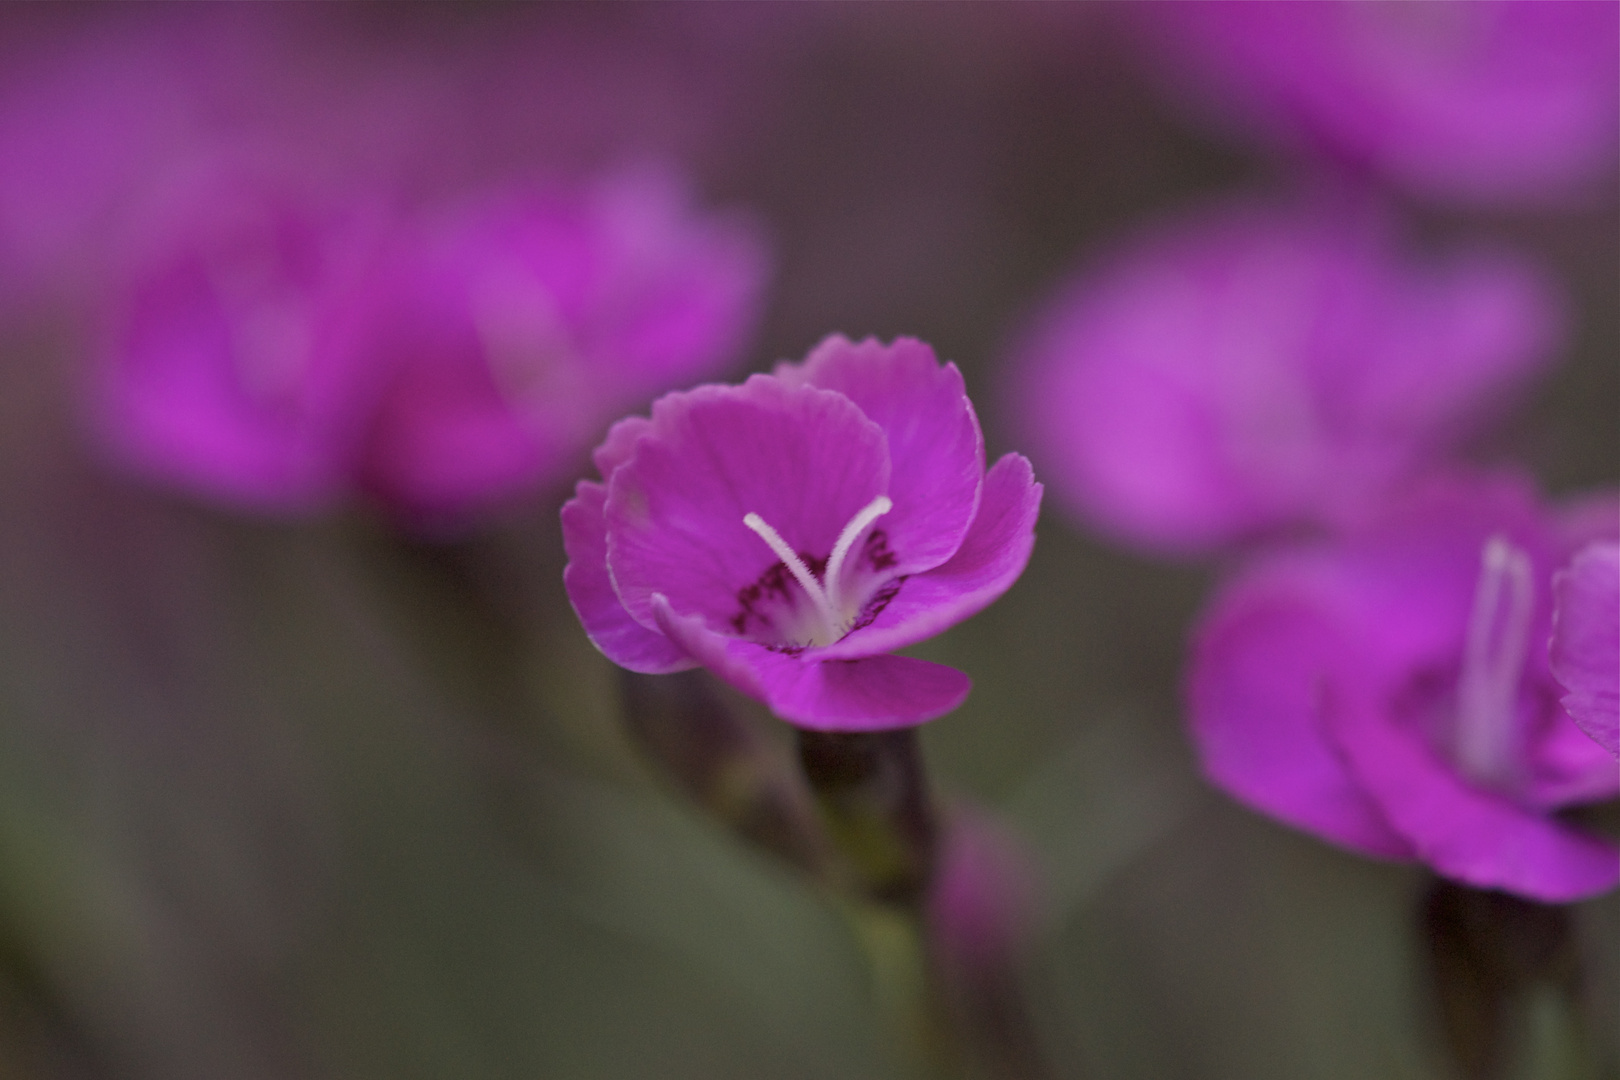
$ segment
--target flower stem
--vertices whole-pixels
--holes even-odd
[[[1586,1033],[1581,1028],[1582,979],[1569,913],[1565,906],[1540,903],[1501,892],[1475,889],[1440,879],[1431,888],[1422,911],[1437,1019],[1450,1057],[1466,1080],[1508,1080],[1521,1076],[1554,1076],[1576,1080],[1595,1075]]]
[[[933,874],[937,837],[936,817],[925,779],[919,744],[914,729],[877,732],[826,732],[798,730],[799,758],[832,841],[848,863],[852,891],[869,901],[919,911]]]
[[[823,732],[798,730],[799,759],[828,834],[843,860],[844,891],[853,901],[846,910],[869,961],[875,999],[888,1020],[904,1075],[919,1077],[962,1076],[961,1047],[953,1040],[935,981],[926,936],[924,908],[936,861],[938,825],[924,772],[916,731],[910,729],[882,732]]]

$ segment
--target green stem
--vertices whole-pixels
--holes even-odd
[[[939,995],[926,934],[925,904],[936,861],[938,826],[915,731],[833,733],[799,730],[799,756],[824,825],[844,864],[845,890],[853,901],[846,910],[868,959],[876,1002],[886,1017],[904,1074],[916,1077],[963,1076],[961,1046],[952,1036],[944,1004]]]
[[[937,840],[936,818],[926,782],[916,732],[912,729],[878,732],[820,732],[801,729],[798,734],[801,763],[830,837],[847,862],[853,891],[868,901],[920,912],[934,868]]]
[[[1435,882],[1424,904],[1423,915],[1437,1018],[1448,1053],[1466,1080],[1516,1080],[1525,1077],[1583,1080],[1595,1073],[1580,1013],[1583,985],[1568,907],[1540,903],[1501,892],[1476,889],[1442,880]]]

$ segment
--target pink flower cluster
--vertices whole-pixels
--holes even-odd
[[[1614,495],[1548,505],[1515,470],[1480,470],[1459,460],[1460,449],[1554,358],[1567,336],[1563,301],[1554,283],[1520,257],[1482,244],[1423,252],[1400,236],[1380,187],[1456,202],[1545,205],[1581,195],[1613,170],[1620,141],[1620,17],[1616,5],[1512,0],[1426,5],[1258,0],[1252,4],[1175,2],[1124,9],[1124,18],[1184,103],[1225,129],[1289,150],[1318,181],[1310,198],[1230,200],[1168,220],[1123,243],[1058,287],[1015,344],[1010,406],[1062,508],[1117,541],[1171,557],[1223,554],[1238,561],[1195,630],[1185,694],[1190,730],[1209,778],[1247,804],[1361,853],[1422,861],[1450,880],[1554,902],[1590,896],[1620,883],[1620,850],[1557,815],[1565,807],[1620,795],[1618,503]]]
[[[1557,810],[1620,795],[1616,709],[1620,506],[1613,495],[1549,507],[1517,473],[1480,472],[1456,461],[1458,445],[1547,364],[1564,337],[1562,304],[1552,283],[1521,259],[1483,246],[1419,258],[1398,242],[1389,219],[1366,208],[1321,201],[1266,209],[1247,201],[1219,206],[1166,223],[1082,272],[1056,292],[1018,344],[1012,406],[1062,507],[1124,543],[1179,557],[1219,552],[1242,557],[1195,630],[1185,692],[1190,729],[1208,777],[1246,804],[1364,854],[1422,861],[1452,880],[1555,902],[1587,897],[1620,884],[1620,850],[1557,816]]]
[[[1210,778],[1251,806],[1355,850],[1382,857],[1420,859],[1453,880],[1549,901],[1580,899],[1620,884],[1620,854],[1611,844],[1553,816],[1564,807],[1620,796],[1620,767],[1613,756],[1615,657],[1602,675],[1603,639],[1570,624],[1584,608],[1597,623],[1608,616],[1607,642],[1614,645],[1618,607],[1580,593],[1582,578],[1564,578],[1561,595],[1551,588],[1556,572],[1590,544],[1613,546],[1620,533],[1620,504],[1546,506],[1521,477],[1439,478],[1389,503],[1374,520],[1326,539],[1272,549],[1249,560],[1225,585],[1198,622],[1186,687],[1192,733]],[[1582,732],[1561,700],[1560,681],[1574,694],[1599,698],[1607,684],[1607,721],[1598,705],[1583,712],[1594,732],[1607,726],[1609,751]],[[1614,563],[1587,571],[1614,596]],[[1575,639],[1548,649],[1555,617]]]
[[[118,266],[94,378],[96,429],[121,464],[149,476],[223,501],[266,511],[302,513],[363,491],[420,525],[453,520],[564,476],[601,426],[626,405],[724,366],[736,359],[756,313],[765,271],[764,249],[750,220],[694,210],[679,178],[664,169],[611,174],[589,184],[506,189],[433,212],[399,216],[372,195],[334,194],[237,159],[211,163],[167,186],[140,217],[143,228]]]
[[[72,14],[48,8],[8,15],[0,56],[0,318],[67,309],[86,349],[90,425],[101,448],[129,472],[230,505],[273,513],[306,513],[363,493],[417,527],[438,527],[563,478],[617,412],[738,361],[759,311],[768,263],[760,229],[749,216],[700,209],[674,160],[696,143],[695,118],[718,122],[734,95],[713,93],[731,69],[650,44],[629,48],[601,25],[531,9],[438,39],[435,19],[402,26],[381,50],[374,29],[353,11],[244,6]],[[690,16],[672,10],[634,14],[675,34]]]

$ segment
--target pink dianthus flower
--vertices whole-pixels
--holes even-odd
[[[1620,520],[1611,501],[1605,515],[1544,507],[1526,481],[1511,477],[1435,481],[1388,508],[1378,521],[1333,540],[1272,550],[1254,557],[1218,594],[1195,630],[1186,693],[1192,734],[1207,774],[1217,785],[1257,809],[1353,850],[1387,858],[1420,860],[1451,880],[1544,901],[1570,901],[1606,891],[1620,881],[1620,853],[1611,843],[1555,817],[1555,810],[1620,794],[1620,768],[1565,713],[1549,664],[1553,572],[1586,542],[1613,538]]]
[[[929,347],[913,339],[855,344],[834,335],[803,361],[733,386],[710,385],[668,395],[654,404],[650,418],[633,417],[616,424],[594,455],[603,480],[581,482],[561,515],[569,560],[564,583],[589,637],[611,660],[633,671],[661,674],[702,665],[797,726],[827,730],[877,730],[914,725],[951,711],[967,696],[970,680],[958,670],[891,652],[933,636],[983,608],[1009,588],[1029,560],[1041,491],[1025,458],[1009,453],[986,472],[980,427],[955,365],[940,365]]]
[[[1234,201],[1166,222],[1058,288],[1016,348],[1013,411],[1059,501],[1079,519],[1127,543],[1174,555],[1194,555],[1306,524],[1337,526],[1357,520],[1457,442],[1548,363],[1564,332],[1560,295],[1535,268],[1503,252],[1476,248],[1424,261],[1403,252],[1383,217],[1307,203],[1279,208]]]

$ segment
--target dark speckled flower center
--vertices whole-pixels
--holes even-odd
[[[756,513],[745,514],[744,523],[770,547],[801,587],[811,604],[787,631],[793,645],[804,647],[813,647],[831,644],[849,633],[859,618],[865,599],[846,588],[844,568],[855,545],[876,520],[894,507],[888,496],[880,495],[856,513],[844,527],[836,541],[819,582],[803,558],[786,543],[777,531]]]

